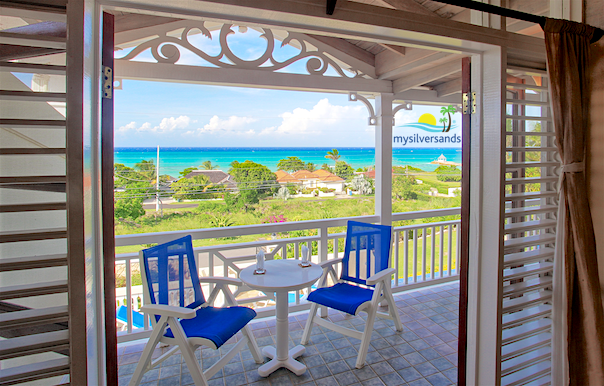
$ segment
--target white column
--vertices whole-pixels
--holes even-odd
[[[472,116],[470,188],[471,201],[469,258],[468,270],[467,375],[467,385],[500,385],[500,378],[501,307],[503,244],[502,234],[503,230],[503,157],[502,150],[504,137],[501,129],[505,127],[505,50],[499,47],[495,47],[482,55],[472,57],[472,90],[477,93],[477,113]]]
[[[376,106],[377,124],[375,134],[375,157],[376,163],[375,192],[375,213],[380,216],[380,224],[385,225],[391,225],[392,221],[392,139],[393,118],[392,111],[393,94],[382,93],[377,96],[375,104]]]

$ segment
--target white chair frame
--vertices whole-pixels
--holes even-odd
[[[373,275],[366,280],[367,285],[375,285],[373,295],[371,300],[363,303],[357,309],[355,315],[358,315],[362,311],[366,312],[368,316],[364,330],[362,332],[357,330],[341,326],[326,320],[317,314],[319,307],[325,307],[316,303],[312,303],[308,319],[301,340],[301,344],[306,345],[309,341],[311,334],[312,328],[315,323],[320,326],[360,340],[361,342],[355,366],[360,369],[364,366],[371,338],[371,334],[376,316],[388,319],[393,320],[397,331],[403,331],[403,327],[394,300],[391,288],[391,278],[395,271],[393,268],[387,268]],[[319,282],[318,288],[322,288],[326,286],[328,276],[331,276],[334,283],[343,282],[347,282],[338,279],[333,265],[343,262],[343,257],[319,263],[323,270],[323,274]],[[388,313],[378,311],[379,304],[384,301],[388,304]]]
[[[178,319],[188,319],[196,317],[196,310],[184,307],[156,304],[145,304],[140,311],[150,315],[153,326],[153,331],[144,349],[136,369],[130,381],[129,386],[138,386],[145,372],[155,367],[180,350],[196,386],[208,386],[207,381],[219,371],[247,344],[256,363],[263,363],[264,359],[248,324],[241,329],[244,338],[238,342],[216,363],[203,372],[195,356],[195,350],[201,345],[214,349],[218,349],[212,340],[194,337],[188,339]],[[229,289],[228,285],[240,286],[244,284],[238,279],[222,277],[200,277],[199,282],[204,283],[211,283],[216,285],[205,302],[199,308],[212,306],[221,290],[224,295],[225,301],[228,306],[237,306],[237,301]],[[153,352],[158,343],[174,346],[156,359],[152,359]],[[169,325],[174,337],[170,338],[164,336],[165,330]],[[148,287],[145,283],[144,288],[144,300],[150,299]],[[145,269],[141,269],[144,283],[147,281]],[[155,315],[159,315],[160,319],[156,322]],[[144,260],[141,251],[141,262]]]

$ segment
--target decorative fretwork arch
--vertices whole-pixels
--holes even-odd
[[[123,38],[116,37],[117,47],[131,49],[126,55],[116,59],[116,73],[118,77],[136,79],[178,81],[196,83],[247,85],[320,91],[346,91],[352,89],[370,93],[392,92],[392,81],[377,79],[374,67],[326,44],[310,35],[263,27],[193,21],[179,21],[155,27],[151,30],[143,29],[139,31],[147,36],[133,36],[129,33],[125,33]],[[247,33],[251,29],[258,32],[258,37],[266,47],[263,53],[253,59],[246,59],[236,54],[229,45],[228,39],[230,35]],[[218,53],[211,53],[191,37],[200,34],[210,41],[216,34],[216,30],[218,35]],[[278,59],[275,54],[281,47],[292,46],[297,52],[284,59]],[[190,53],[195,59],[184,65],[182,59],[185,52]],[[304,63],[304,71],[300,70],[303,66],[291,66]]]

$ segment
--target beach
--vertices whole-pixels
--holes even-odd
[[[189,167],[199,167],[205,161],[211,161],[213,165],[218,165],[218,169],[226,171],[230,168],[230,163],[236,160],[240,162],[248,160],[267,166],[273,172],[277,170],[277,165],[280,160],[292,156],[298,157],[304,162],[313,162],[318,169],[325,163],[333,167],[335,162],[324,157],[333,148],[317,147],[260,147],[252,148],[234,147],[228,148],[204,147],[166,147],[160,149],[160,173],[178,177],[179,172]],[[448,162],[461,163],[461,148],[393,148],[393,166],[409,165],[427,171],[434,171],[438,165],[433,163],[441,154],[445,156]],[[127,147],[115,147],[114,162],[131,167],[142,160],[152,160],[156,163],[157,155],[157,148],[147,147],[142,148]],[[349,163],[354,169],[368,167],[375,165],[375,149],[367,147],[358,148],[338,148],[340,155],[340,160]]]

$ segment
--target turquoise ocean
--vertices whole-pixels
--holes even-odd
[[[292,155],[298,157],[303,161],[315,163],[319,169],[322,164],[326,163],[333,167],[334,161],[325,158],[325,154],[333,148],[315,147],[259,147],[255,148],[235,147],[213,148],[191,147],[161,147],[160,152],[160,173],[178,177],[178,173],[188,167],[198,167],[205,161],[210,161],[220,169],[227,171],[231,162],[235,160],[241,162],[248,160],[264,165],[276,172],[278,161]],[[461,163],[461,148],[395,148],[393,150],[393,166],[411,165],[426,171],[433,171],[439,165],[430,163],[437,159],[440,155],[444,155],[448,161]],[[131,167],[142,160],[152,160],[156,163],[157,155],[157,148],[145,147],[115,147],[115,162]],[[337,148],[342,160],[348,163],[355,169],[375,165],[375,148],[368,148],[357,147],[353,148]]]

